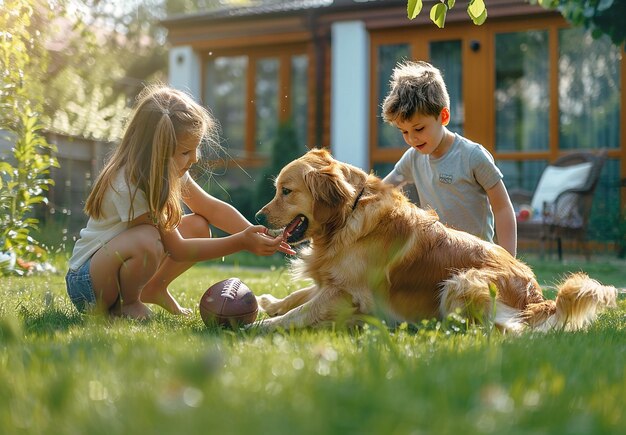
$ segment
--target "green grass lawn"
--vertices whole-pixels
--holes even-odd
[[[481,329],[465,330],[432,322],[389,330],[376,321],[357,331],[325,329],[268,334],[207,328],[202,322],[196,306],[208,285],[231,276],[240,276],[256,294],[270,292],[280,297],[299,287],[282,267],[244,268],[214,262],[196,266],[173,283],[172,291],[184,305],[196,308],[193,317],[177,318],[157,309],[155,318],[145,323],[77,315],[66,298],[63,275],[0,278],[0,433],[67,434],[220,434],[347,434],[531,433],[580,434],[623,433],[626,423],[626,302],[621,295],[618,309],[604,314],[588,331],[572,333],[525,334],[521,336],[504,336]],[[540,281],[550,287],[569,271],[585,270],[604,283],[626,287],[626,263],[609,258],[563,264],[524,257],[536,271]]]

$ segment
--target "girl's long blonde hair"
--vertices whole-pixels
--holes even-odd
[[[185,135],[191,135],[201,141],[212,140],[217,131],[217,124],[207,110],[194,101],[192,97],[182,91],[161,85],[152,85],[145,88],[139,95],[126,127],[124,135],[97,179],[86,201],[85,211],[91,218],[102,218],[102,202],[105,194],[117,172],[123,168],[125,180],[129,187],[135,185],[135,189],[129,189],[131,207],[129,213],[129,221],[133,216],[133,201],[139,188],[145,193],[149,206],[149,212],[154,223],[165,229],[172,229],[179,224],[182,216],[180,175],[172,160],[177,144],[177,139]]]

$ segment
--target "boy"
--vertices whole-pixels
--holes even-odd
[[[514,210],[503,182],[501,171],[496,167],[493,157],[484,147],[450,131],[446,127],[450,120],[449,97],[440,70],[425,62],[405,62],[397,65],[393,72],[389,92],[383,103],[382,110],[383,119],[400,130],[406,143],[410,146],[383,181],[399,186],[409,183],[414,183],[418,193],[421,207],[434,209],[443,223],[456,229],[468,232],[493,243],[495,218],[495,231],[498,243],[515,257],[516,251],[516,224]]]

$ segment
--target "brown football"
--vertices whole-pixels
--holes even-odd
[[[235,327],[252,323],[256,320],[258,312],[258,306],[256,298],[252,291],[239,278],[233,277],[216,283],[210,286],[203,295],[200,301],[199,308],[202,319],[207,326],[219,324],[224,326]]]

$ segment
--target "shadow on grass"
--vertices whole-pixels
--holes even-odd
[[[227,336],[244,338],[250,335],[250,331],[243,328],[237,327],[233,328],[216,324],[210,324],[206,325],[202,322],[198,322],[191,326],[189,332],[195,335],[211,337],[211,336],[220,337]]]
[[[57,332],[63,332],[76,325],[84,325],[85,321],[84,316],[76,312],[68,312],[67,310],[56,308],[47,308],[39,312],[34,312],[21,305],[19,309],[20,316],[23,320],[23,328],[25,332],[44,336],[53,335]]]

